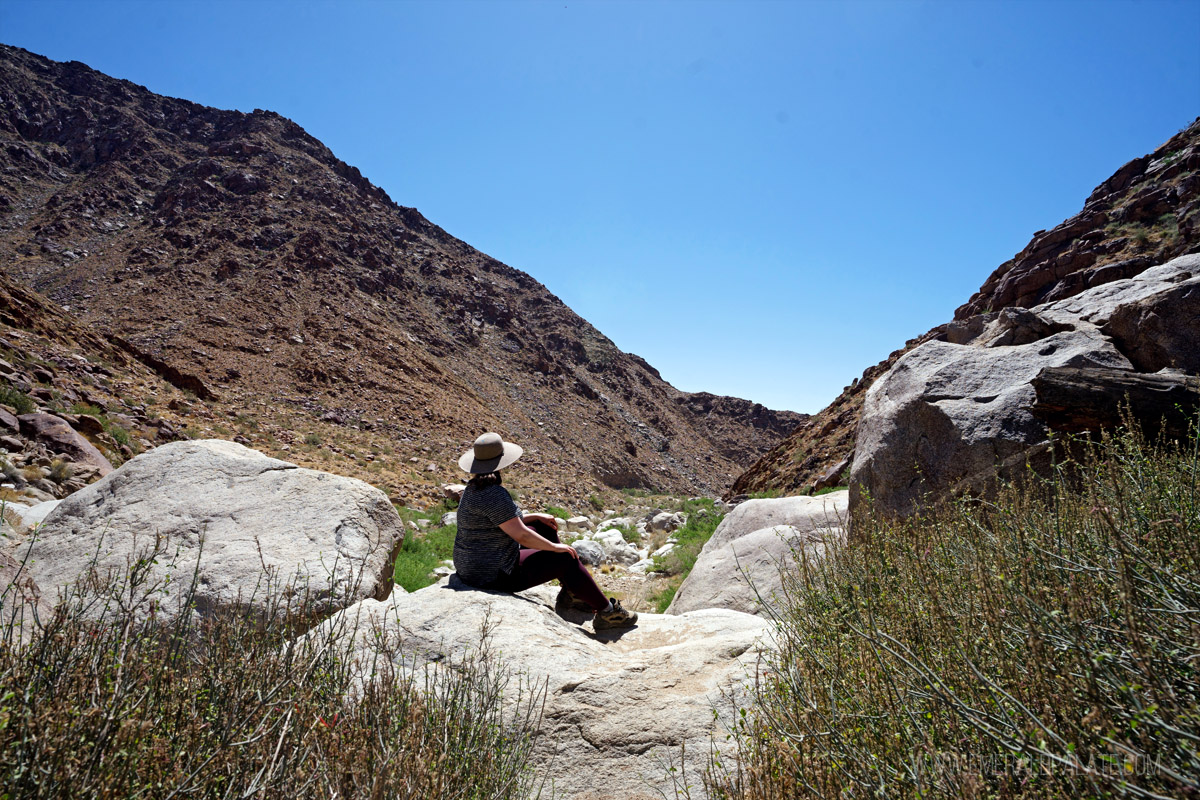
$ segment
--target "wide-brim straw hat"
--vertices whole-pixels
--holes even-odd
[[[463,471],[474,474],[483,474],[495,472],[510,465],[519,459],[523,453],[523,448],[515,444],[503,441],[499,434],[489,432],[478,437],[473,446],[461,456],[458,463]]]

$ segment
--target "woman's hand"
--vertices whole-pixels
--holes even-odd
[[[577,552],[573,546],[563,544],[559,544],[555,550],[555,552],[560,552],[569,553],[574,559],[578,560],[579,557]]]
[[[522,516],[526,520],[538,521],[548,525],[556,531],[559,530],[556,518],[552,515],[545,513],[535,512],[537,513],[527,513]]]

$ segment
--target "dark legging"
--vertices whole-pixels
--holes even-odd
[[[556,579],[573,594],[599,611],[607,607],[608,601],[583,563],[568,553],[554,552],[522,547],[519,551],[519,561],[513,572],[490,583],[486,588],[510,592],[518,592]],[[525,524],[550,541],[559,542],[558,535],[551,526],[540,521],[532,521]]]

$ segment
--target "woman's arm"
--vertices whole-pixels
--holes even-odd
[[[524,513],[521,518],[527,523],[530,521],[539,521],[548,525],[556,531],[558,530],[558,524],[556,519],[552,514],[540,513]]]
[[[521,547],[547,551],[568,553],[577,560],[578,555],[575,549],[568,545],[552,542],[546,539],[526,525],[520,517],[514,517],[500,524],[500,529],[516,541]],[[525,515],[530,518],[536,515]]]

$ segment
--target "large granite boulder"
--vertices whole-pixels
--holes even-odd
[[[752,675],[769,624],[756,617],[727,610],[708,610],[677,616],[642,614],[636,628],[600,633],[559,616],[552,610],[556,590],[544,585],[518,595],[472,589],[453,576],[409,595],[395,594],[385,601],[365,600],[322,624],[343,627],[358,664],[371,664],[372,650],[383,639],[395,644],[408,669],[454,661],[479,647],[483,628],[489,629],[489,649],[507,667],[545,686],[546,702],[535,756],[536,766],[546,780],[544,797],[630,800],[674,795],[673,780],[687,779],[695,792],[712,743],[726,750],[725,730],[732,723],[729,695],[738,696]],[[681,746],[685,772],[667,773],[668,763],[680,766]]]
[[[1025,309],[1012,309],[955,324],[948,332],[949,341],[929,341],[906,354],[867,391],[850,475],[852,509],[856,509],[869,497],[877,511],[898,515],[912,514],[923,500],[966,488],[981,489],[993,475],[1013,475],[1030,453],[1046,452],[1047,428],[1030,413],[1036,395],[1031,380],[1047,367],[1085,367],[1154,370],[1169,366],[1195,372],[1200,362],[1196,344],[1200,337],[1200,255],[1188,255],[1147,270],[1134,277],[1103,284],[1063,300]]]
[[[362,481],[297,467],[232,442],[209,440],[168,443],[133,459],[103,479],[65,498],[30,536],[18,557],[28,556],[29,575],[45,593],[57,594],[91,571],[125,573],[132,562],[158,544],[158,555],[149,570],[146,597],[168,615],[177,613],[186,587],[196,575],[195,609],[201,613],[238,600],[261,608],[266,594],[286,589],[286,603],[294,609],[307,597],[310,612],[326,614],[368,597],[385,598],[390,590],[394,556],[404,538],[402,521],[383,493]]]
[[[680,614],[706,608],[725,608],[753,614],[762,613],[764,600],[769,603],[781,591],[781,571],[793,568],[797,557],[820,558],[829,544],[845,539],[848,522],[848,491],[842,490],[813,497],[803,496],[749,500],[738,505],[724,518],[702,550],[692,570],[680,587],[667,610],[667,614]]]
[[[868,390],[857,435],[855,457],[851,470],[852,510],[869,496],[876,510],[895,515],[911,515],[927,496],[940,496],[963,481],[975,481],[1047,438],[1046,428],[1030,411],[1036,394],[1030,382],[1047,366],[1130,368],[1128,360],[1095,329],[1059,332],[1029,344],[990,347],[931,341],[908,352]]]

